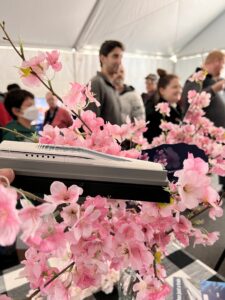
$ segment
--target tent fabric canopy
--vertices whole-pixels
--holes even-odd
[[[173,55],[189,55],[215,48],[225,48],[225,38],[222,30],[218,30],[218,26],[223,28],[225,21],[225,0],[144,0],[140,1],[132,0],[50,0],[0,0],[0,20],[4,20],[13,40],[19,42],[20,38],[26,46],[68,49],[74,48],[77,50],[98,48],[105,39],[118,39],[124,43],[128,52],[169,57]],[[6,45],[5,41],[0,40],[0,45]]]
[[[36,55],[38,49],[61,49],[61,58],[63,65],[63,71],[54,79],[54,84],[58,92],[63,95],[68,91],[69,83],[75,81],[86,83],[94,76],[99,67],[98,50],[103,41],[111,39],[119,40],[124,43],[126,50],[123,61],[126,72],[126,82],[134,86],[140,94],[145,90],[144,79],[147,74],[156,72],[157,67],[163,68],[169,72],[175,72],[180,76],[182,83],[194,71],[196,66],[201,65],[204,53],[213,49],[225,49],[225,36],[222,31],[225,26],[225,0],[112,0],[13,0],[0,0],[0,21],[5,21],[7,31],[15,43],[22,42],[26,48],[26,58]],[[4,91],[8,83],[16,82],[20,83],[22,87],[26,88],[21,82],[16,68],[21,64],[20,59],[11,49],[8,43],[2,39],[0,34],[0,60],[1,64],[0,83],[0,90]],[[36,96],[44,97],[46,91],[43,86],[32,89]],[[191,57],[197,53],[199,57]]]

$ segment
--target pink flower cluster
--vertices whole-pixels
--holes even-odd
[[[171,289],[165,282],[166,272],[160,259],[166,255],[167,246],[175,236],[186,247],[189,243],[189,238],[193,236],[195,244],[212,245],[218,238],[218,232],[208,233],[194,226],[186,217],[180,214],[187,208],[194,209],[200,204],[211,209],[209,215],[213,218],[221,216],[223,212],[220,206],[219,196],[211,186],[211,179],[207,175],[209,165],[199,158],[190,155],[184,163],[184,168],[174,174],[179,178],[177,184],[171,183],[169,187],[171,195],[171,204],[136,202],[138,209],[129,209],[123,200],[106,199],[100,196],[92,197],[88,196],[82,205],[77,203],[84,190],[74,184],[68,188],[61,182],[54,182],[50,187],[51,194],[44,197],[45,202],[38,206],[34,206],[26,199],[21,199],[22,209],[17,212],[15,208],[16,194],[14,190],[1,186],[0,201],[1,213],[5,222],[0,222],[0,244],[4,245],[13,243],[20,228],[23,241],[30,247],[26,253],[26,259],[23,263],[25,267],[22,274],[29,280],[32,289],[39,288],[42,296],[47,296],[47,299],[70,299],[78,293],[74,287],[84,290],[91,287],[100,288],[104,277],[111,271],[131,268],[138,273],[138,282],[134,285],[134,289],[137,293],[137,299],[165,299]],[[49,280],[63,269],[71,264],[70,268],[46,286]],[[9,242],[5,243],[6,233]]]
[[[52,144],[72,146],[83,147],[114,155],[134,158],[138,158],[142,154],[140,150],[148,145],[147,141],[143,136],[143,134],[146,130],[146,123],[141,120],[135,120],[133,124],[128,118],[126,123],[121,126],[115,125],[108,123],[105,124],[103,119],[95,116],[97,115],[91,111],[81,111],[80,115],[82,119],[92,131],[91,133],[86,126],[84,126],[80,119],[76,119],[71,127],[62,129],[48,125],[45,126],[40,138],[39,142],[43,144]],[[129,150],[126,146],[127,144],[132,146]]]
[[[207,73],[207,71],[203,70],[201,70],[197,72],[192,75],[189,79],[189,81],[194,82],[194,81],[198,83],[200,83],[204,81],[206,77]]]
[[[174,237],[186,246],[193,237],[195,244],[212,245],[218,238],[218,232],[207,233],[196,227],[181,213],[187,209],[194,209],[200,205],[209,208],[209,216],[214,219],[223,215],[218,193],[211,186],[211,181],[207,174],[211,172],[225,175],[225,164],[224,160],[225,150],[223,146],[225,135],[224,129],[214,127],[212,123],[205,118],[202,108],[206,107],[210,100],[208,94],[204,93],[199,94],[192,92],[189,96],[190,107],[182,125],[176,125],[163,121],[161,127],[163,131],[162,135],[154,140],[151,146],[167,143],[183,142],[197,145],[206,152],[210,160],[210,166],[201,160],[190,155],[184,163],[184,168],[174,174],[179,178],[177,184],[171,183],[169,189],[171,200],[170,204],[136,202],[137,209],[129,209],[123,200],[106,199],[100,196],[86,198],[82,205],[77,203],[84,190],[74,184],[68,188],[61,182],[54,182],[51,186],[51,194],[44,197],[45,202],[38,206],[34,206],[26,199],[21,199],[22,210],[16,211],[17,194],[13,188],[0,186],[0,245],[8,245],[14,242],[19,231],[24,242],[30,247],[27,251],[23,274],[29,281],[32,289],[40,289],[41,295],[51,300],[77,298],[77,289],[84,290],[91,287],[100,288],[104,277],[113,271],[131,268],[138,273],[138,281],[134,287],[138,300],[152,299],[164,300],[171,288],[165,283],[166,273],[161,261],[166,254],[167,246]],[[142,136],[146,129],[146,122],[135,120],[133,124],[129,119],[121,126],[104,123],[103,119],[96,117],[95,113],[85,110],[89,103],[99,104],[92,94],[90,84],[85,86],[72,82],[70,91],[63,99],[65,105],[79,116],[70,128],[61,129],[47,125],[41,134],[40,143],[84,147],[109,154],[137,158],[141,157],[141,149],[150,147]],[[59,51],[54,51],[41,54],[23,62],[20,71],[23,82],[29,85],[36,85],[46,77],[46,72],[50,67],[55,73],[63,67],[59,61]],[[170,112],[168,103],[158,104],[156,109],[165,116],[169,116]],[[53,277],[66,267],[65,272],[48,284]],[[194,80],[202,79],[201,73]]]
[[[95,103],[96,106],[100,106],[100,104],[95,98],[92,92],[91,91],[91,83],[89,82],[88,86],[82,85],[78,83],[73,83],[71,84],[71,88],[69,92],[66,96],[63,97],[63,101],[66,106],[71,110],[76,112],[79,116],[81,111],[87,107],[89,103]]]
[[[207,107],[210,103],[210,94],[204,92],[198,93],[195,91],[190,91],[188,94],[188,101],[190,104],[189,108],[183,120],[180,124],[174,124],[170,122],[162,121],[160,127],[162,130],[162,134],[154,139],[150,147],[154,147],[163,144],[174,144],[182,142],[189,144],[193,144],[204,150],[209,159],[210,167],[209,172],[222,176],[225,176],[225,129],[221,127],[216,127],[208,118],[204,117],[205,113],[203,108]]]
[[[32,86],[39,86],[41,83],[39,79],[44,79],[46,75],[47,70],[50,68],[55,72],[59,72],[62,68],[62,64],[59,60],[59,55],[60,55],[59,51],[55,50],[54,50],[50,52],[41,52],[36,56],[31,58],[31,59],[23,61],[21,66],[19,69],[20,75],[22,80],[25,85]],[[38,78],[38,77],[34,75],[34,73],[40,77]]]
[[[163,102],[164,103],[159,103],[155,106],[155,110],[160,112],[163,116],[170,116],[170,108],[169,103]]]

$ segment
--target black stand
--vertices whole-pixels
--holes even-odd
[[[216,271],[218,271],[220,268],[225,258],[225,250],[224,248],[223,252],[220,257],[217,263],[216,264],[215,268],[213,269]]]
[[[113,293],[107,294],[105,294],[105,293],[101,291],[95,294],[94,293],[94,298],[95,296],[96,300],[118,300],[119,298],[118,292],[116,287],[115,286],[112,292]]]

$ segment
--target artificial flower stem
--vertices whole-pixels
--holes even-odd
[[[23,51],[20,53],[12,41],[5,29],[5,22],[1,23],[0,22],[0,26],[3,31],[5,35],[5,38],[2,38],[8,41],[16,52],[20,57],[23,61],[25,61],[25,57]],[[46,84],[35,71],[34,71],[31,66],[31,73],[38,78],[41,83],[60,101],[63,103],[63,102],[62,98],[55,93],[53,89],[51,84]],[[75,111],[72,111],[72,112],[76,118],[77,117],[88,130],[92,133],[92,131],[90,128],[83,120]]]
[[[71,263],[61,271],[57,274],[52,277],[44,286],[45,287],[46,287],[53,281],[66,271],[74,266],[75,262],[73,262]],[[40,288],[39,288],[33,292],[27,299],[30,300],[34,297],[40,292]]]
[[[25,191],[21,189],[16,189],[18,188],[13,187],[17,192],[23,196],[25,196],[25,197],[30,199],[33,200],[43,203],[46,203],[46,201],[32,193]]]

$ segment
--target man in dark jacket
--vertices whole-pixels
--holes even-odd
[[[224,89],[225,81],[220,79],[220,74],[223,68],[225,61],[224,54],[220,51],[216,50],[209,53],[205,60],[202,68],[197,68],[196,71],[203,69],[207,71],[207,75],[203,83],[202,90],[207,92],[211,94],[211,101],[209,106],[205,110],[206,114],[205,116],[215,124],[215,126],[219,127],[221,126],[225,128],[225,102],[219,93],[221,91]],[[188,99],[188,92],[191,90],[201,91],[201,86],[196,82],[192,82],[188,80],[185,83],[181,99],[183,108],[183,113],[185,114],[189,106]]]
[[[121,63],[124,49],[124,47],[122,43],[118,41],[114,41],[110,40],[103,43],[100,49],[99,56],[101,68],[101,72],[97,72],[97,75],[91,79],[91,89],[97,100],[102,104],[98,107],[92,104],[87,107],[95,112],[98,117],[102,117],[105,121],[109,121],[110,123],[115,124],[121,125],[122,123],[121,110],[119,96],[112,82],[114,74],[117,72]]]
[[[211,121],[218,127],[222,127],[225,128],[225,100],[221,96],[219,92],[224,90],[225,80],[220,77],[222,69],[223,69],[225,61],[225,57],[223,52],[217,50],[210,52],[206,58],[202,68],[197,68],[196,71],[202,70],[202,69],[207,71],[207,75],[204,81],[203,80],[202,90],[207,92],[211,94],[211,101],[209,106],[205,108],[205,116]],[[189,106],[188,99],[188,91],[193,90],[200,91],[201,87],[198,82],[192,82],[187,80],[184,86],[182,95],[181,100],[182,98],[183,113],[185,114]],[[222,191],[225,191],[225,178],[220,176],[219,181],[222,186]]]

